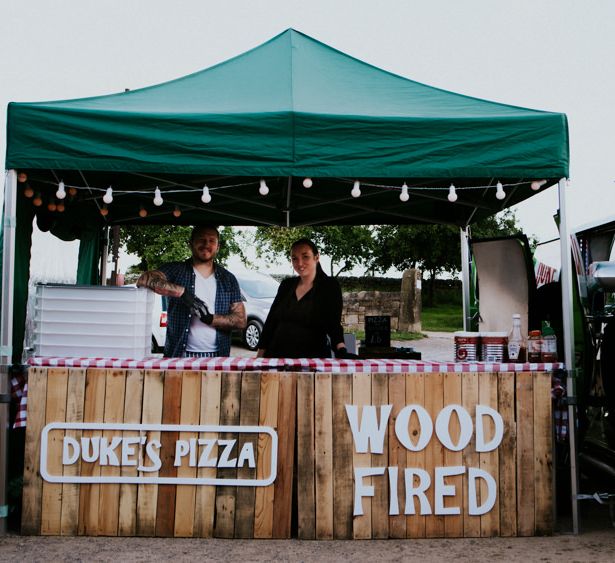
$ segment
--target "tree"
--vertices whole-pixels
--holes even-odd
[[[460,254],[460,236],[458,227],[446,225],[413,225],[395,226],[386,225],[375,227],[375,237],[379,250],[374,253],[369,267],[381,272],[385,272],[392,267],[401,271],[410,268],[417,267],[429,273],[429,281],[426,304],[433,305],[435,280],[438,275],[444,272],[456,273],[461,269]],[[510,210],[506,210],[500,214],[482,220],[471,227],[471,235],[476,238],[486,238],[517,234],[521,231],[514,213]]]
[[[374,246],[371,227],[361,225],[354,226],[298,227],[289,228],[279,227],[258,227],[254,237],[258,255],[276,259],[281,256],[288,257],[292,243],[296,240],[302,238],[310,238],[317,246],[321,254],[328,256],[331,260],[331,275],[337,276],[343,272],[351,269],[355,266],[367,264],[371,258]]]
[[[122,227],[120,235],[120,241],[126,248],[127,252],[137,255],[140,261],[138,267],[139,271],[155,269],[164,263],[172,261],[179,261],[187,259],[191,254],[188,244],[192,228],[188,226],[162,225],[131,225]],[[237,254],[244,258],[243,249],[237,232],[231,227],[223,227],[220,232],[221,244],[217,259],[218,262],[224,265],[230,255]]]

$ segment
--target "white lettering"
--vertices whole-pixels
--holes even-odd
[[[155,439],[146,443],[146,454],[148,458],[152,463],[152,465],[146,467],[143,463],[138,467],[138,471],[145,472],[155,472],[159,470],[162,464],[160,458],[159,451],[161,447],[161,442]]]
[[[216,467],[217,458],[211,458],[209,457],[213,448],[217,441],[214,439],[199,439],[198,441],[199,445],[206,445],[199,459],[198,467]]]
[[[388,467],[389,481],[390,499],[389,506],[389,515],[399,515],[398,488],[398,467],[392,466]]]
[[[79,442],[75,439],[69,436],[65,436],[63,442],[63,446],[62,461],[63,465],[72,465],[79,459],[80,455],[80,447]],[[70,449],[72,448],[72,454]]]
[[[90,463],[95,461],[99,458],[100,446],[100,437],[81,437],[82,453],[83,461]]]
[[[460,506],[448,507],[444,507],[444,496],[456,496],[456,487],[453,485],[446,485],[444,481],[445,477],[450,476],[461,475],[465,473],[465,466],[454,466],[452,467],[436,467],[434,475],[434,514],[439,515],[451,515],[460,514]]]
[[[374,487],[371,485],[365,485],[362,478],[377,475],[383,475],[385,471],[385,467],[378,467],[374,468],[366,467],[354,468],[355,482],[354,506],[353,515],[358,516],[363,515],[362,498],[365,497],[374,497]]]
[[[371,405],[363,406],[361,419],[359,423],[358,411],[359,407],[355,405],[345,405],[347,416],[350,424],[356,451],[358,453],[367,453],[369,448],[369,453],[382,454],[384,450],[384,440],[389,416],[392,409],[392,405],[384,405],[380,407],[380,424],[378,424],[377,415],[377,407]]]
[[[126,437],[123,439],[121,451],[121,462],[123,466],[137,466],[137,460],[130,458],[135,455],[135,448],[133,447],[141,442],[145,443],[145,436],[141,437]]]
[[[432,436],[433,432],[433,423],[427,411],[421,405],[408,405],[401,409],[397,417],[395,425],[395,434],[404,447],[411,451],[420,451],[425,448]],[[409,425],[412,412],[416,412],[420,426],[420,431],[416,446],[412,441],[409,434]]]
[[[488,406],[478,404],[476,407],[476,452],[486,452],[491,451],[497,448],[501,442],[503,437],[503,420],[500,414],[495,410]],[[495,429],[494,436],[489,442],[485,443],[484,430],[484,417],[490,417],[494,423]]]
[[[190,448],[189,442],[186,440],[177,440],[176,442],[174,464],[175,467],[181,466],[181,458],[189,454]]]
[[[473,428],[472,420],[470,415],[464,407],[452,404],[441,410],[436,419],[435,430],[437,436],[443,446],[452,451],[461,451],[469,444],[471,439]],[[460,427],[460,434],[457,444],[454,444],[450,435],[450,420],[453,412],[456,412]]]
[[[111,444],[108,443],[107,437],[102,437],[100,443],[100,465],[103,466],[109,465],[114,466],[119,466],[120,462],[114,450],[118,447],[122,441],[121,437],[116,436],[111,438]]]
[[[233,439],[227,440],[218,440],[218,444],[225,447],[221,454],[218,463],[218,468],[233,468],[237,466],[237,458],[229,459],[231,453],[237,440]]]
[[[415,515],[414,497],[418,497],[420,505],[420,515],[427,515],[432,513],[430,505],[425,492],[429,487],[431,483],[431,479],[427,471],[419,468],[408,468],[404,469],[406,498],[404,514],[411,515]],[[418,484],[415,488],[414,483],[415,477],[418,478]]]
[[[243,446],[240,453],[237,464],[237,467],[243,467],[246,461],[248,462],[248,467],[252,468],[256,467],[255,457],[254,453],[253,442],[246,442]]]
[[[468,468],[468,513],[471,515],[481,515],[490,511],[496,503],[496,483],[494,478],[487,472],[478,468]],[[487,494],[481,506],[478,505],[477,484],[476,482],[479,478],[485,481],[487,488]]]

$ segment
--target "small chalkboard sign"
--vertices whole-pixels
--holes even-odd
[[[390,316],[386,316],[365,316],[365,343],[366,347],[390,347],[390,335],[391,329],[390,320]]]

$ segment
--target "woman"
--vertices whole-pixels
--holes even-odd
[[[287,357],[291,358],[310,357],[330,357],[332,347],[337,358],[356,357],[349,354],[345,348],[341,323],[342,299],[340,287],[336,280],[326,275],[320,266],[318,249],[313,242],[307,239],[300,239],[293,243],[291,250],[292,265],[298,276],[286,279],[281,283],[262,332],[257,357]],[[328,335],[331,345],[327,341]]]

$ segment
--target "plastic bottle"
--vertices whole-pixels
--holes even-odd
[[[557,362],[558,359],[557,354],[557,339],[553,329],[548,321],[543,321],[542,328],[541,362],[548,363]]]
[[[538,363],[541,361],[542,341],[542,335],[540,330],[531,330],[528,335],[527,356],[528,362],[533,363]]]
[[[526,354],[526,345],[521,330],[521,318],[520,314],[513,314],[512,321],[512,328],[509,334],[507,348],[509,362],[521,363],[525,362]]]

